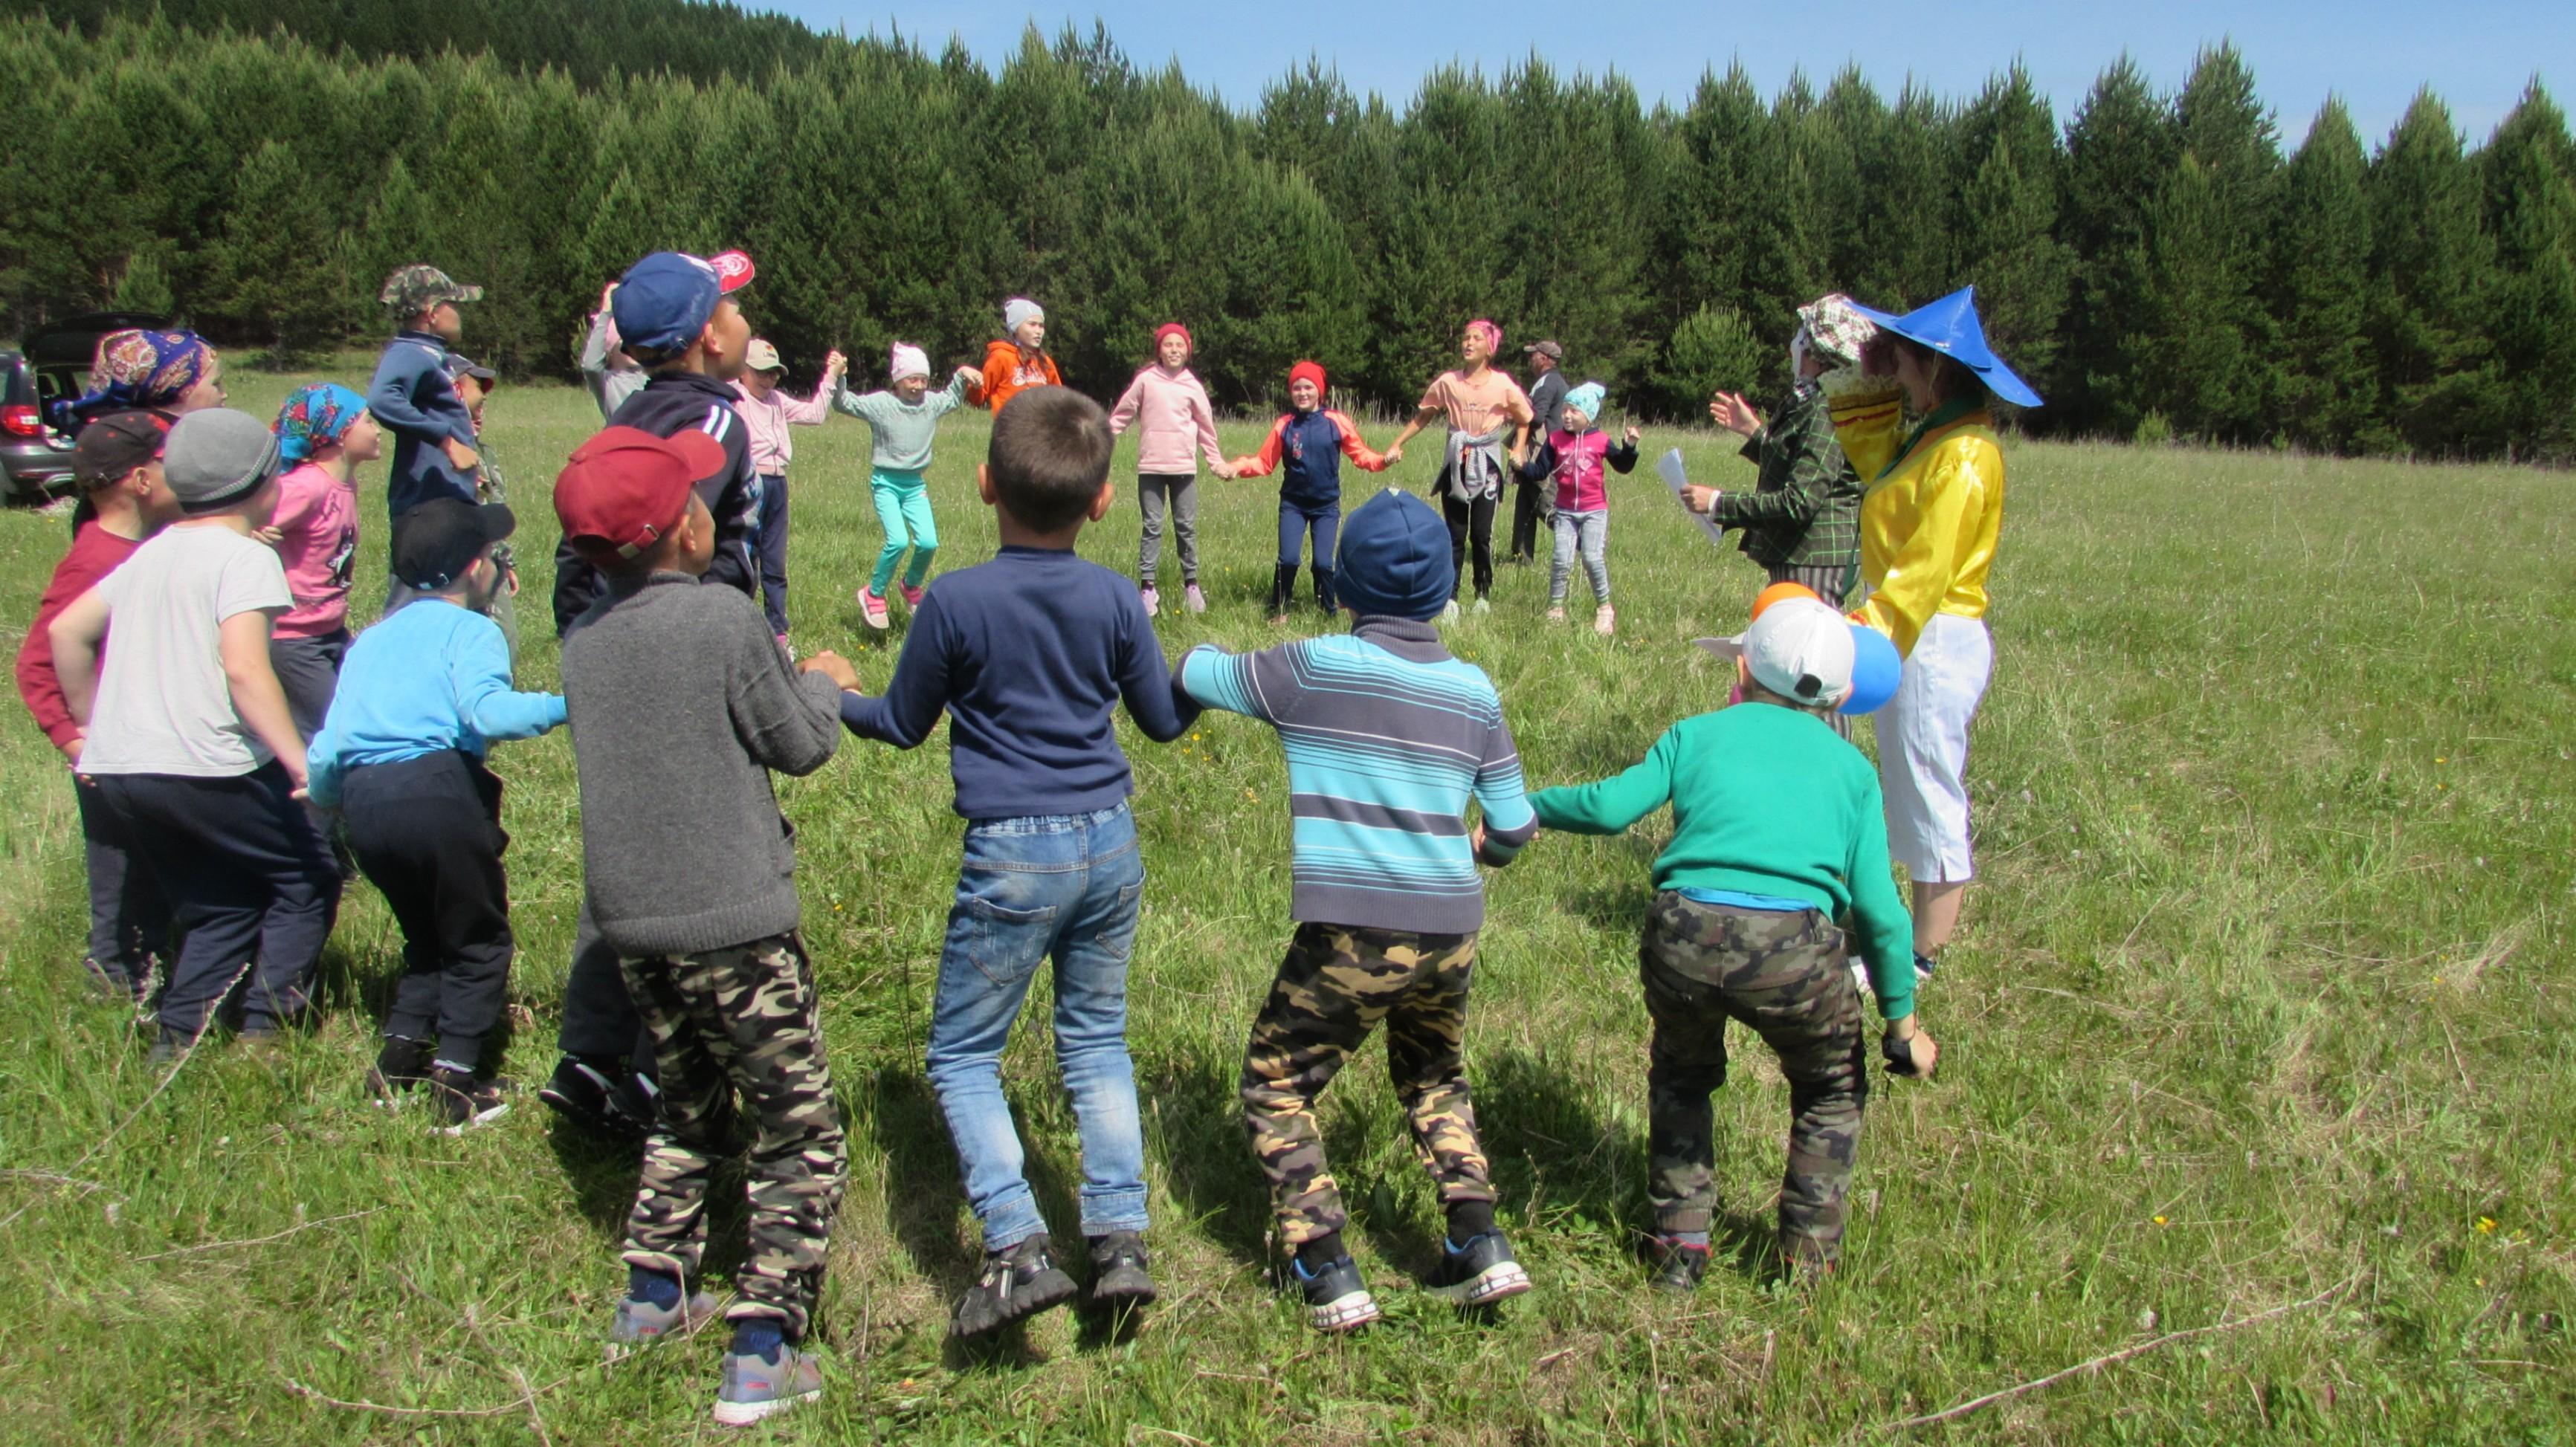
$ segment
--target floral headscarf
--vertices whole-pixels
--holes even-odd
[[[98,345],[84,396],[54,404],[54,419],[58,429],[73,434],[91,418],[113,411],[172,407],[206,376],[216,359],[213,347],[192,331],[129,329],[108,334]]]
[[[272,429],[279,438],[281,459],[290,466],[307,461],[317,447],[338,444],[366,409],[364,399],[352,389],[337,383],[309,383],[288,396]]]

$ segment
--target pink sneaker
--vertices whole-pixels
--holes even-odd
[[[1159,615],[1159,597],[1157,589],[1150,584],[1141,588],[1140,597],[1145,612],[1149,618]]]
[[[1195,583],[1189,583],[1185,589],[1185,606],[1190,613],[1204,613],[1207,608],[1206,600],[1199,586]]]
[[[882,630],[889,628],[889,615],[887,601],[864,584],[857,596],[857,601],[862,611],[865,622],[872,628]]]
[[[909,609],[917,609],[926,591],[925,587],[908,584],[900,584],[900,591]]]

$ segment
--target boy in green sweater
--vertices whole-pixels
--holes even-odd
[[[1640,943],[1641,974],[1650,1016],[1650,1199],[1655,1212],[1655,1285],[1680,1292],[1695,1288],[1708,1267],[1714,1202],[1711,1092],[1725,1081],[1725,1021],[1741,1020],[1774,1050],[1791,1085],[1793,1117],[1779,1208],[1778,1250],[1793,1271],[1830,1272],[1838,1257],[1867,1084],[1863,1019],[1846,960],[1846,917],[1886,1028],[1880,1049],[1893,1074],[1929,1077],[1938,1047],[1915,1019],[1911,920],[1892,883],[1879,777],[1861,753],[1836,735],[1823,715],[1851,690],[1853,645],[1847,621],[1818,602],[1785,599],[1764,610],[1744,635],[1700,643],[1736,663],[1744,703],[1684,720],[1664,733],[1643,762],[1608,780],[1529,796],[1542,828],[1616,835],[1669,801],[1675,833],[1652,867],[1657,894]]]

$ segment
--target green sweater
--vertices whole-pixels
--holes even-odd
[[[880,471],[921,472],[929,466],[938,419],[961,404],[967,389],[963,375],[954,375],[946,389],[927,393],[920,404],[907,404],[888,389],[861,394],[842,386],[835,399],[837,407],[870,423],[873,434],[871,467]]]
[[[1600,783],[1540,790],[1528,799],[1546,829],[1593,834],[1617,834],[1669,802],[1674,812],[1674,835],[1654,864],[1653,881],[1660,890],[1699,888],[1803,900],[1837,919],[1849,916],[1856,952],[1865,957],[1883,1018],[1901,1019],[1913,1011],[1912,921],[1893,884],[1879,779],[1865,757],[1816,716],[1773,704],[1749,702],[1683,720],[1662,734],[1642,762]]]

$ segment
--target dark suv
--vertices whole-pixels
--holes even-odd
[[[84,390],[99,340],[117,329],[165,326],[162,317],[136,313],[91,313],[40,329],[25,340],[23,351],[0,351],[0,473],[4,473],[9,501],[39,504],[74,490],[71,441],[52,430],[45,413],[56,401],[79,396]]]

